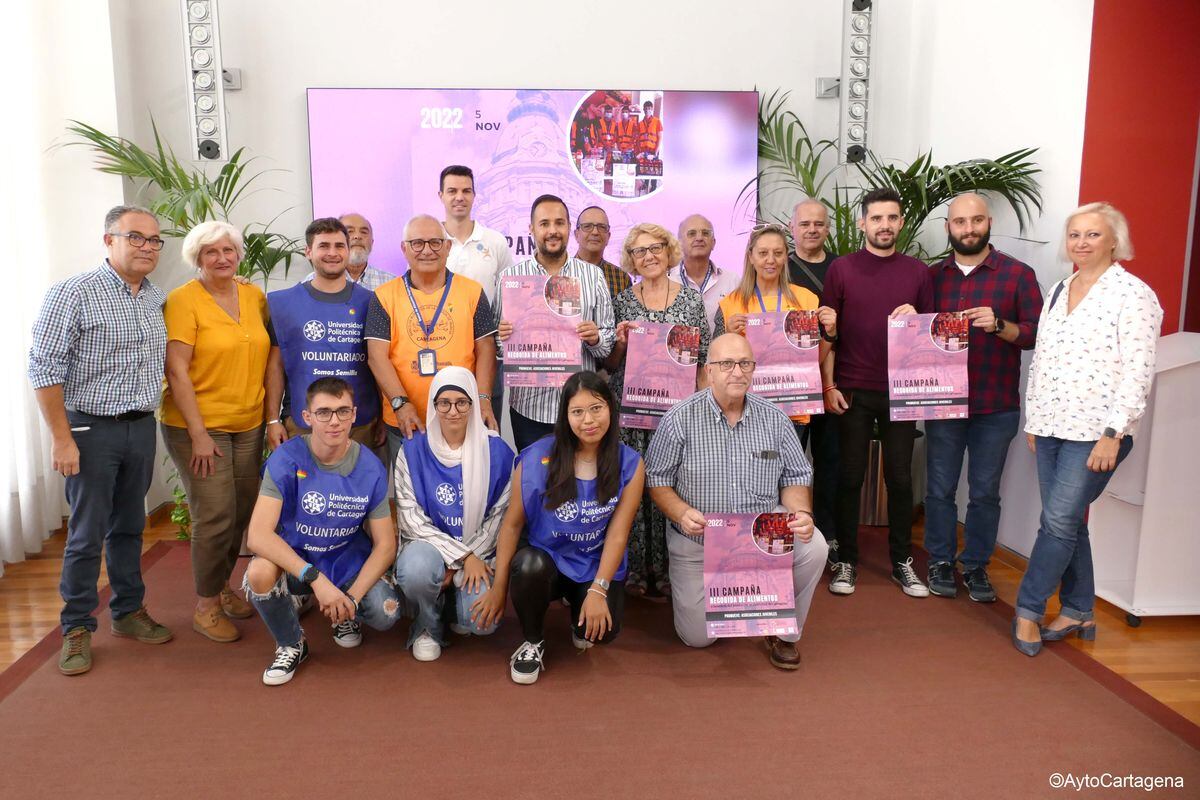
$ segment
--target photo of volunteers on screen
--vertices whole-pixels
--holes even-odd
[[[654,193],[661,187],[664,170],[662,154],[664,133],[663,120],[664,96],[662,92],[640,91],[596,90],[587,95],[580,104],[573,117],[570,132],[570,149],[574,165],[586,185],[599,194],[619,199],[634,199]]]

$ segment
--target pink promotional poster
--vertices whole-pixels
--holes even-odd
[[[901,315],[888,322],[888,367],[890,419],[894,421],[908,421],[934,419],[959,419],[968,417],[968,347],[970,322],[960,311],[934,314]]]
[[[400,275],[406,268],[401,243],[403,226],[414,214],[425,213],[446,219],[438,194],[440,170],[451,164],[465,165],[473,170],[476,199],[471,217],[506,236],[515,262],[531,256],[535,250],[529,229],[531,202],[545,192],[565,200],[573,223],[581,210],[594,204],[608,212],[613,253],[635,223],[654,222],[674,231],[689,214],[702,213],[715,224],[717,245],[711,257],[717,264],[740,264],[756,206],[752,195],[737,203],[743,188],[757,180],[757,91],[679,91],[583,88],[574,90],[478,89],[310,88],[307,94],[313,213],[317,217],[359,212],[373,223],[375,244],[370,263]]]
[[[789,416],[819,414],[824,413],[819,363],[820,330],[816,311],[792,311],[747,314],[745,334],[751,346],[757,363],[752,380],[751,391],[773,401]]]
[[[793,576],[793,533],[788,527],[789,513],[765,513],[757,514],[708,515],[704,538],[704,578],[707,631],[708,636],[718,638],[793,634],[797,632]]]
[[[620,426],[654,430],[665,413],[679,401],[688,397],[695,391],[700,344],[700,331],[698,327],[644,322],[629,331],[623,395],[620,410]]]
[[[581,287],[577,279],[567,276],[506,276],[501,282],[502,302],[506,317],[514,321],[513,332],[503,344],[504,381],[506,386],[562,387],[570,375],[582,369],[582,344],[576,329],[582,318]]]

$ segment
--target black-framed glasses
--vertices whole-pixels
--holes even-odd
[[[666,248],[666,244],[662,243],[656,243],[648,246],[631,248],[628,252],[632,258],[637,259],[644,257],[647,252],[657,255],[661,254]]]
[[[431,251],[435,253],[440,252],[447,240],[443,238],[433,238],[429,239],[418,239],[406,240],[406,243],[413,252],[421,252],[427,245]]]
[[[127,233],[113,233],[109,235],[126,238],[132,246],[139,249],[148,244],[153,251],[161,251],[165,245],[165,241],[159,237],[148,237],[136,232],[131,232]]]
[[[588,222],[590,223],[579,223],[577,226],[578,230],[588,233],[597,231],[602,232],[610,232],[610,225],[605,223]]]
[[[354,416],[355,408],[348,406],[344,406],[336,409],[332,409],[325,407],[318,408],[310,412],[315,419],[321,422],[329,422],[335,414],[340,421],[349,421]]]
[[[469,398],[460,398],[452,401],[448,399],[437,399],[434,404],[436,410],[440,413],[445,414],[449,413],[452,408],[460,414],[466,414],[471,408],[474,402]]]
[[[756,361],[748,359],[743,359],[739,360],[730,360],[710,361],[709,364],[717,367],[720,371],[725,373],[732,372],[735,366],[739,368],[742,372],[747,374],[753,372],[756,366]]]

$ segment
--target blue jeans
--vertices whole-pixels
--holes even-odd
[[[455,621],[475,635],[488,635],[495,631],[498,623],[486,628],[480,628],[471,619],[471,605],[487,590],[469,591],[465,586],[457,588],[452,585],[443,590],[442,585],[446,572],[446,564],[441,554],[434,546],[422,541],[407,541],[398,555],[395,570],[397,591],[406,603],[406,612],[415,619],[410,629],[407,645],[409,648],[421,633],[427,633],[440,644],[445,644],[443,617],[446,594],[455,595]]]
[[[312,594],[311,586],[284,572],[271,590],[263,594],[255,593],[247,580],[243,580],[243,589],[247,598],[257,611],[275,640],[278,646],[298,647],[305,635],[299,621],[299,612],[292,596],[306,596]],[[378,631],[390,630],[400,616],[400,605],[396,592],[385,576],[370,589],[360,601],[356,620]],[[345,592],[358,576],[354,577],[340,587]]]
[[[156,444],[155,419],[149,415],[139,420],[123,422],[70,411],[67,416],[80,454],[80,472],[66,479],[66,496],[71,510],[59,588],[64,604],[59,618],[63,635],[76,626],[95,632],[98,622],[92,615],[98,604],[98,583],[102,550],[106,561],[111,592],[110,611],[114,620],[134,612],[142,606],[145,591],[141,573],[141,553],[145,520],[145,498],[153,472]]]
[[[1095,441],[1071,441],[1047,437],[1036,437],[1036,453],[1042,508],[1039,531],[1018,593],[1016,615],[1039,623],[1045,611],[1046,600],[1062,582],[1059,592],[1063,614],[1074,620],[1087,621],[1093,618],[1094,596],[1094,576],[1088,529],[1085,516],[1089,505],[1101,494],[1114,472],[1092,472],[1085,466]],[[1117,467],[1133,448],[1132,436],[1121,438],[1117,461]]]
[[[957,557],[964,571],[987,566],[996,544],[1000,514],[1000,485],[1010,442],[1018,431],[1020,411],[1014,410],[974,416],[961,420],[930,420],[925,423],[926,441],[927,493],[925,501],[926,521],[924,544],[930,563],[943,562],[954,564],[956,557],[958,512],[956,498],[964,454],[968,454],[968,479],[969,501],[966,514],[964,550]]]

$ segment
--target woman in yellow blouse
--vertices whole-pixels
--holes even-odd
[[[252,617],[253,609],[228,586],[257,494],[264,436],[264,378],[270,345],[266,327],[267,309],[265,294],[259,288],[234,281],[244,251],[242,234],[228,223],[212,221],[197,225],[183,241],[183,259],[198,270],[198,277],[168,294],[164,310],[168,339],[166,354],[166,386],[161,413],[163,437],[186,491],[192,520],[192,567],[198,600],[192,628],[215,642],[232,642],[240,636],[230,619]]]
[[[785,230],[780,225],[767,224],[755,228],[750,235],[745,255],[743,276],[740,286],[721,300],[714,322],[713,339],[727,332],[745,335],[747,314],[797,310],[817,310],[819,322],[829,340],[836,339],[836,312],[828,307],[820,306],[818,297],[806,288],[791,284],[788,269],[788,250]],[[822,340],[819,351],[821,359],[825,359],[830,347],[829,342]],[[807,425],[808,415],[797,415],[792,419],[798,426]]]

